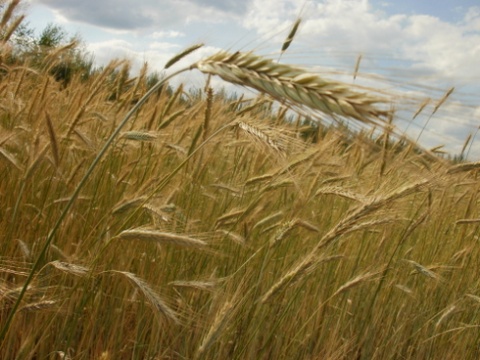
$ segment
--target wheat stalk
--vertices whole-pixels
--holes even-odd
[[[342,258],[342,255],[337,255],[326,257],[318,258],[317,254],[310,253],[303,261],[297,264],[297,266],[287,273],[268,290],[260,299],[260,303],[264,304],[266,303],[279,292],[288,286],[293,284],[301,279],[303,275],[310,273],[314,270],[321,264]]]
[[[48,132],[50,140],[50,144],[53,157],[55,166],[56,167],[58,168],[60,160],[59,149],[57,138],[53,124],[50,116],[46,110],[45,113],[45,118]]]
[[[244,185],[247,186],[253,185],[258,183],[270,180],[274,177],[273,176],[272,174],[263,174],[265,175],[256,176],[247,180]]]
[[[272,222],[276,220],[282,216],[283,215],[283,211],[278,211],[258,221],[253,227],[253,229],[256,229],[262,226]]]
[[[157,139],[158,135],[157,134],[153,132],[137,131],[127,131],[122,134],[122,137],[128,140],[140,141],[145,142],[151,142]]]
[[[480,303],[480,297],[472,294],[466,294],[466,296],[474,300],[479,303]]]
[[[478,170],[480,167],[480,162],[472,162],[468,163],[463,163],[451,166],[447,171],[446,173],[450,175],[474,170]]]
[[[19,5],[20,1],[21,0],[12,0],[9,4],[4,13],[0,22],[0,29],[3,29],[11,18],[16,7]]]
[[[246,244],[246,239],[242,236],[232,231],[222,230],[224,229],[220,229],[216,231],[226,236],[232,240],[236,243],[239,244],[243,246]]]
[[[298,226],[298,220],[296,219],[292,219],[294,220],[290,220],[283,223],[280,228],[274,235],[270,240],[270,246],[274,246],[281,242],[283,240],[292,232],[294,228]]]
[[[32,303],[24,306],[19,309],[20,312],[28,312],[39,311],[47,309],[52,309],[54,306],[58,304],[58,300],[43,300],[41,301]]]
[[[204,141],[208,138],[208,134],[210,130],[210,122],[212,110],[213,96],[213,89],[209,86],[206,90],[207,95],[206,100],[206,106],[204,114],[203,131],[203,141]]]
[[[407,259],[403,260],[409,263],[415,268],[416,272],[417,272],[425,276],[426,277],[431,278],[437,280],[442,280],[442,278],[438,275],[429,269],[418,263],[412,260],[405,260]]]
[[[282,45],[281,52],[282,54],[288,49],[292,42],[294,37],[297,32],[299,26],[302,20],[301,18],[298,18],[294,23],[287,37]]]
[[[193,238],[188,236],[152,230],[137,228],[123,231],[119,234],[117,236],[118,239],[129,240],[137,240],[152,241],[162,243],[167,243],[179,246],[188,247],[199,248],[206,247],[207,243],[201,240]]]
[[[354,68],[353,77],[354,81],[355,80],[358,74],[360,66],[361,61],[363,57],[361,53],[360,55],[358,55]]]
[[[257,140],[258,143],[266,145],[267,148],[270,148],[275,151],[282,154],[283,150],[281,146],[263,129],[258,126],[253,125],[240,120],[237,125],[239,129],[243,130],[246,134],[250,136],[252,139]]]
[[[178,287],[189,288],[207,291],[214,291],[217,285],[217,282],[213,281],[173,281],[168,284],[175,287]]]
[[[451,306],[445,309],[439,319],[435,325],[436,330],[446,318],[450,315],[457,309],[456,305],[451,305]]]
[[[383,271],[379,271],[377,272],[369,272],[362,274],[361,274],[350,280],[344,284],[339,288],[337,290],[330,298],[332,298],[343,292],[344,292],[353,287],[365,281],[369,281],[373,279],[371,278],[377,278],[375,277]]]
[[[19,170],[23,170],[21,165],[14,155],[4,148],[0,146],[0,160],[2,157],[9,162],[16,168]]]
[[[6,30],[2,37],[1,42],[4,44],[6,44],[8,40],[9,40],[20,25],[23,21],[25,19],[25,15],[21,15],[17,17]]]
[[[89,273],[90,269],[87,268],[79,265],[70,263],[62,262],[56,260],[46,264],[52,266],[58,270],[59,270],[65,273],[74,275],[79,277],[83,277],[87,275]]]
[[[122,271],[110,270],[105,273],[119,274],[123,276],[128,279],[131,283],[135,285],[138,290],[142,293],[155,311],[155,314],[161,314],[167,319],[171,320],[176,324],[180,324],[180,320],[179,320],[175,311],[171,309],[161,297],[142,279],[138,277],[134,274],[130,272]]]
[[[420,105],[420,106],[413,116],[412,119],[412,121],[420,114],[429,103],[431,100],[430,98],[426,98]]]
[[[230,212],[223,215],[216,219],[215,226],[217,228],[222,225],[230,221],[237,221],[238,218],[245,213],[246,209],[241,209],[239,210],[234,210]]]
[[[197,351],[196,358],[197,358],[210,348],[213,344],[219,337],[233,315],[232,311],[234,304],[232,301],[226,301],[222,307],[217,313],[214,319],[211,327],[208,332],[204,337],[202,341],[200,346]]]
[[[185,49],[181,52],[173,57],[165,64],[164,68],[167,69],[173,65],[186,56],[195,51],[204,45],[203,43],[199,43],[201,44],[196,44],[189,47]]]
[[[115,215],[122,214],[134,208],[136,208],[144,204],[148,199],[146,196],[141,196],[129,200],[123,201],[117,205],[112,209],[112,214]]]
[[[325,195],[327,194],[336,195],[340,197],[358,202],[361,204],[366,202],[366,198],[365,200],[362,195],[353,193],[343,189],[343,188],[336,186],[331,186],[327,187],[321,188],[317,190],[314,196]]]
[[[195,63],[191,68],[196,68],[205,73],[219,76],[229,82],[253,88],[293,107],[301,107],[306,106],[314,110],[320,111],[327,115],[353,118],[364,123],[382,124],[381,118],[386,117],[390,111],[380,109],[375,104],[385,104],[385,99],[352,90],[350,86],[340,82],[322,78],[316,74],[307,72],[303,69],[288,65],[276,63],[270,59],[258,56],[250,52],[237,52],[233,54],[221,51],[206,59]]]

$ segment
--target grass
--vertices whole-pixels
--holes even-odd
[[[127,82],[122,75],[122,63],[113,63],[87,80],[75,77],[67,87],[56,82],[48,72],[31,69],[27,64],[4,66],[0,81],[0,240],[1,252],[0,323],[6,332],[0,349],[0,358],[147,359],[343,359],[478,358],[480,294],[479,279],[478,163],[453,164],[391,134],[387,111],[366,93],[337,83],[320,85],[318,76],[247,53],[225,54],[221,52],[192,66],[261,91],[257,99],[230,99],[208,87],[204,92],[190,93],[183,87],[155,89],[135,113],[132,103],[147,93],[145,72]],[[333,116],[346,115],[359,121],[385,124],[383,134],[347,131],[344,127],[309,122],[305,116],[286,122],[284,108],[276,109],[265,94],[308,113],[310,108]],[[66,205],[77,190],[78,196],[66,213]],[[117,125],[130,116],[123,130]],[[86,173],[83,188],[77,185]],[[64,219],[52,233],[63,212]],[[120,136],[110,137],[117,128]],[[103,147],[109,137],[113,144]]]

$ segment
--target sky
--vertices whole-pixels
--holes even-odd
[[[445,150],[452,154],[459,154],[468,135],[472,134],[474,141],[465,151],[471,160],[480,160],[480,135],[476,136],[480,121],[480,0],[208,0],[27,0],[27,20],[31,27],[41,30],[49,23],[61,24],[70,34],[79,34],[94,57],[97,65],[102,65],[114,58],[128,58],[132,63],[132,72],[137,71],[146,60],[150,69],[160,71],[167,60],[187,46],[203,42],[205,46],[183,61],[187,65],[218,50],[249,51],[278,59],[281,46],[293,23],[299,17],[303,18],[299,30],[290,48],[282,57],[281,61],[310,69],[321,75],[354,84],[380,88],[394,98],[398,116],[395,120],[397,128],[426,147],[445,146]],[[179,80],[201,86],[202,78],[197,75],[183,75]],[[456,88],[442,106],[431,116],[443,95],[452,87]],[[432,98],[423,112],[412,121],[413,115],[426,98]],[[362,56],[357,79],[353,79],[353,69],[360,54]],[[215,84],[232,89],[218,80]]]

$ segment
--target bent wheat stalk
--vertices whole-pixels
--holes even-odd
[[[258,56],[250,52],[237,52],[232,54],[225,52],[219,52],[208,58],[198,62],[191,67],[206,73],[219,76],[226,81],[255,89],[263,93],[267,93],[275,99],[294,107],[301,107],[305,106],[332,116],[350,117],[364,123],[377,124],[383,124],[382,118],[388,116],[389,111],[381,109],[375,104],[386,104],[386,100],[380,97],[354,91],[349,85],[336,81],[324,79],[316,74],[307,72],[303,69],[288,65],[276,63],[270,59]]]

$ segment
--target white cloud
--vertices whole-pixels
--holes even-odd
[[[369,0],[250,0],[241,2],[230,0],[146,0],[138,3],[135,11],[130,11],[132,0],[106,0],[93,6],[92,0],[34,0],[51,6],[64,21],[84,22],[117,32],[116,40],[90,43],[89,50],[94,51],[98,64],[104,64],[113,57],[126,57],[132,60],[136,69],[147,60],[152,68],[160,71],[167,60],[182,48],[196,36],[204,36],[206,32],[222,38],[227,32],[223,29],[238,29],[238,24],[251,31],[262,47],[277,53],[296,17],[301,16],[303,21],[290,49],[282,60],[317,67],[324,74],[332,68],[349,74],[325,74],[351,83],[351,72],[358,54],[364,54],[360,69],[361,75],[371,72],[381,75],[377,81],[367,79],[362,83],[373,86],[379,85],[397,95],[401,106],[408,107],[406,94],[438,100],[449,87],[463,88],[464,93],[456,91],[445,107],[432,118],[420,139],[429,147],[446,142],[450,150],[458,151],[468,133],[474,131],[479,121],[478,98],[467,99],[466,92],[478,91],[480,76],[480,5],[463,10],[463,17],[457,22],[449,22],[433,16],[416,14],[414,10],[408,14],[387,13],[388,7],[374,7]],[[218,49],[211,47],[204,47],[179,63],[177,67],[186,66]],[[204,78],[187,74],[183,80],[196,86],[203,86]],[[417,125],[411,125],[410,135],[416,137],[427,118],[419,116]],[[227,33],[232,41],[239,40],[246,33]],[[480,157],[480,145],[473,148]],[[253,49],[252,42],[242,49]],[[121,32],[128,33],[130,37],[119,36]],[[218,21],[229,26],[217,27]],[[406,122],[412,117],[405,116]],[[361,83],[360,75],[356,82]]]
[[[479,126],[480,124],[480,106],[477,106],[474,110],[473,114],[473,118],[479,121]]]
[[[158,31],[154,32],[151,36],[153,39],[172,38],[176,38],[183,37],[186,35],[182,32],[171,30],[167,31]]]
[[[118,58],[125,58],[129,59],[135,55],[132,44],[125,40],[119,39],[113,39],[108,41],[96,42],[87,44],[87,50],[91,52],[95,55],[95,60],[98,65],[105,65],[113,59]]]
[[[157,49],[155,45],[150,49],[143,51],[136,49],[134,44],[124,40],[118,39],[114,39],[112,40],[88,44],[88,51],[94,53],[96,64],[102,66],[107,65],[112,59],[125,59],[129,61],[131,65],[131,74],[136,75],[146,61],[148,63],[151,71],[160,71],[167,60],[174,55],[175,51],[171,50],[172,46],[165,44],[156,43]]]
[[[480,7],[470,8],[460,24],[449,23],[428,15],[409,15],[401,14],[389,15],[372,7],[367,0],[327,0],[320,2],[309,2],[301,14],[303,22],[294,42],[303,44],[311,49],[321,50],[328,58],[338,60],[339,64],[351,63],[351,58],[360,52],[379,59],[378,63],[382,66],[381,59],[392,61],[404,60],[404,66],[409,65],[414,70],[420,70],[430,75],[435,74],[439,80],[452,80],[464,82],[477,82],[480,78],[480,67],[477,62],[480,57]],[[253,0],[248,15],[243,22],[245,27],[256,30],[259,35],[271,35],[273,29],[287,29],[272,39],[277,45],[277,50],[293,21],[292,14],[300,13],[303,1],[287,0],[281,2],[272,0]],[[390,66],[384,61],[383,66]]]
[[[207,0],[144,0],[140,1],[126,0],[47,0],[32,0],[32,2],[46,5],[56,12],[58,18],[96,26],[106,29],[136,31],[143,31],[156,28],[160,23],[163,27],[178,26],[194,21],[225,22],[239,16],[245,9],[247,2],[243,1]]]
[[[179,52],[177,45],[168,43],[156,43],[148,49],[144,51],[138,51],[133,43],[119,39],[88,44],[88,50],[94,53],[97,65],[107,65],[112,59],[125,59],[131,62],[131,75],[135,76],[147,61],[150,71],[164,72],[164,64]],[[220,51],[220,49],[213,47],[205,46],[194,52],[181,60],[170,68],[167,73],[169,74],[181,69],[187,68],[197,61]],[[170,84],[177,85],[180,83],[184,83],[186,87],[195,87],[200,88],[204,86],[206,77],[197,71],[186,71],[182,75],[175,77]],[[215,78],[213,84],[227,87],[232,90],[235,88]]]
[[[476,18],[468,17],[466,19],[465,25],[450,24],[433,17],[424,15],[416,15],[409,18],[408,23],[403,32],[402,46],[403,52],[402,56],[406,59],[415,61],[415,66],[426,70],[435,72],[438,76],[443,77],[451,81],[466,83],[473,81],[477,83],[480,78],[480,68],[477,61],[480,57],[480,31],[476,33],[469,32],[472,26],[472,21],[477,22]],[[473,27],[477,26],[473,23]]]
[[[166,42],[151,42],[153,43],[149,43],[149,49],[158,51],[162,51],[169,50],[174,48],[178,48],[181,47],[177,44]]]
[[[469,8],[465,15],[465,18],[464,18],[466,29],[472,31],[480,31],[480,6],[477,6]]]

